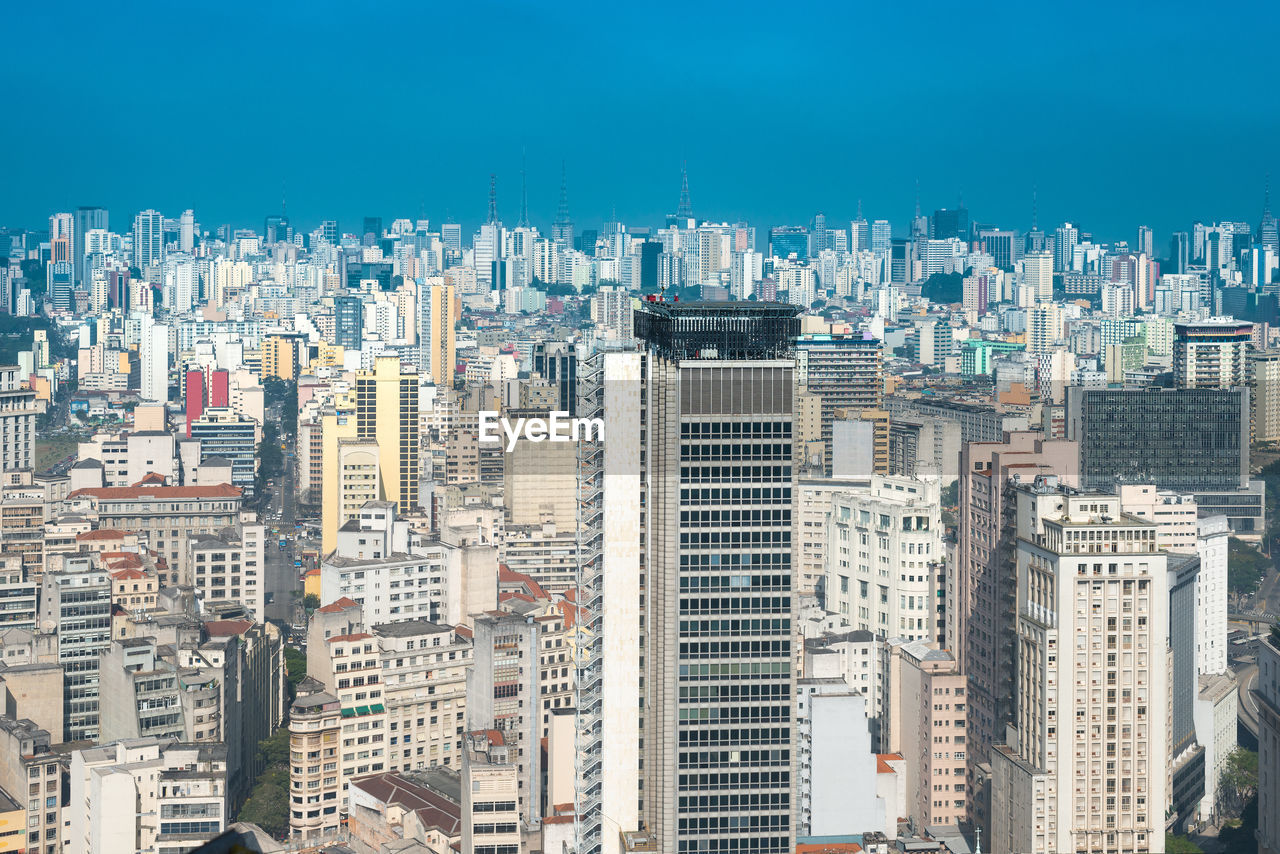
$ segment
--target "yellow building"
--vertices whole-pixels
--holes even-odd
[[[398,513],[407,515],[417,509],[419,498],[420,446],[418,418],[418,378],[416,374],[402,374],[398,357],[378,357],[372,371],[357,372],[355,383],[355,417],[329,414],[322,417],[321,436],[324,472],[322,478],[322,550],[327,554],[335,548],[337,530],[359,507],[355,502],[357,496],[368,496],[368,475],[364,454],[376,450],[377,468],[376,499],[395,502]],[[346,444],[343,440],[360,439],[360,443]]]
[[[458,303],[455,286],[443,284],[423,285],[421,297],[421,318],[420,341],[424,355],[422,370],[438,386],[451,387],[456,367],[456,341],[454,324],[458,308]]]
[[[261,379],[273,377],[288,381],[296,380],[299,366],[298,351],[295,337],[277,335],[268,337],[262,344],[261,352],[262,366]]]
[[[336,368],[341,369],[343,365],[345,349],[342,345],[332,344],[322,339],[319,343],[317,355],[312,364],[316,367]]]
[[[27,826],[26,806],[21,806],[4,791],[0,789],[0,852],[17,852],[26,850]]]

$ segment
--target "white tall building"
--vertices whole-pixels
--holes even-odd
[[[140,340],[141,396],[144,401],[166,403],[169,396],[168,370],[169,364],[169,326],[155,322],[148,316],[143,318],[142,333]]]
[[[998,854],[1057,854],[1061,852],[1148,852],[1162,849],[1167,798],[1170,706],[1168,636],[1169,601],[1166,556],[1156,548],[1156,525],[1123,513],[1117,496],[1062,491],[1055,477],[1042,477],[1016,493],[1017,559],[1017,665],[1013,724],[1008,727],[1009,743],[992,748],[990,850]]]
[[[875,476],[866,490],[853,490],[833,495],[827,525],[825,596],[827,609],[843,615],[852,626],[881,636],[930,641],[942,639],[939,591],[943,589],[944,555],[938,482],[893,476]]]
[[[1051,301],[1053,296],[1053,280],[1054,260],[1052,254],[1045,252],[1028,253],[1022,260],[1022,283],[1029,288],[1035,300],[1040,301]]]
[[[164,258],[163,215],[157,211],[149,209],[137,214],[134,219],[133,238],[133,253],[134,265],[143,270],[148,266],[162,262]]]
[[[1228,604],[1227,599],[1228,577],[1228,542],[1230,531],[1227,516],[1212,516],[1199,519],[1196,550],[1201,560],[1197,583],[1196,668],[1197,677],[1227,673]]]

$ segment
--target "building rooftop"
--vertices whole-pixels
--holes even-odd
[[[134,500],[145,499],[168,500],[210,499],[223,498],[228,499],[241,497],[241,488],[226,484],[219,484],[208,486],[151,486],[84,488],[73,491],[69,497],[92,497],[107,500]]]
[[[387,637],[410,637],[427,634],[435,634],[453,631],[451,626],[438,624],[424,618],[403,621],[379,624],[372,627],[376,634]]]

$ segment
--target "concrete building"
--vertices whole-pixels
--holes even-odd
[[[35,423],[37,415],[42,411],[42,407],[37,401],[37,391],[24,386],[20,379],[18,366],[0,365],[0,472],[18,469],[31,469],[33,465],[36,439]]]
[[[25,830],[18,850],[43,854],[60,854],[63,850],[63,810],[66,758],[65,753],[53,752],[52,746],[60,743],[61,739],[51,739],[50,733],[28,719],[15,719],[7,716],[0,716],[0,790],[18,794],[26,805],[21,825]]]
[[[225,748],[219,745],[190,745],[167,739],[141,738],[73,751],[70,757],[69,825],[65,850],[77,854],[182,854],[201,842],[214,838],[227,827]]]
[[[1255,441],[1264,442],[1280,441],[1280,349],[1248,353],[1249,388],[1252,411],[1251,424]]]
[[[339,770],[341,733],[343,717],[341,703],[331,694],[318,690],[307,694],[300,693],[291,708],[289,718],[290,752],[304,759],[290,773],[290,836],[304,840],[332,836],[339,829],[342,818],[340,814],[342,787]]]
[[[914,820],[917,826],[957,825],[965,820],[968,812],[967,678],[959,669],[952,655],[935,644],[917,640],[906,643],[889,641],[887,751],[903,756],[906,800],[901,806],[902,814]]]
[[[41,601],[41,625],[56,631],[59,662],[64,672],[64,727],[67,740],[97,739],[99,732],[99,660],[109,646],[111,631],[111,583],[109,575],[91,555],[64,560],[62,570],[45,572],[42,580]]]
[[[181,584],[193,586],[208,605],[215,605],[230,602],[242,602],[258,623],[266,622],[264,588],[266,565],[265,527],[257,523],[255,514],[244,513],[244,520],[215,534],[197,534],[188,539],[185,572],[179,575]]]
[[[1248,353],[1252,339],[1253,323],[1222,318],[1212,318],[1206,321],[1174,323],[1173,362],[1175,387],[1187,389],[1232,389],[1246,385]]]
[[[434,770],[428,772],[406,772],[371,775],[352,781],[350,788],[350,812],[348,827],[353,838],[373,850],[398,850],[403,841],[420,843],[422,854],[447,854],[460,849],[462,830],[460,777],[457,772]]]
[[[1155,525],[1122,513],[1118,497],[1065,491],[1050,477],[1017,491],[1017,589],[1018,641],[1016,706],[1008,743],[992,750],[992,813],[991,849],[995,852],[1053,852],[1102,849],[1120,852],[1158,851],[1164,834],[1169,772],[1168,592],[1165,555],[1155,547]]]
[[[797,680],[796,747],[797,756],[796,837],[831,837],[872,832],[896,835],[901,804],[879,790],[879,758],[872,748],[870,734],[866,725],[866,698],[851,693],[840,679],[806,678]]]
[[[505,744],[501,732],[492,730],[466,734],[462,783],[462,850],[480,854],[523,854],[528,851],[523,838],[518,807],[520,792],[520,778],[511,747]]]
[[[972,822],[990,828],[988,791],[990,747],[1004,737],[1005,725],[1013,720],[1016,642],[1016,529],[1012,494],[1017,482],[1031,483],[1037,475],[1057,475],[1064,486],[1076,483],[1077,451],[1074,443],[1044,440],[1039,433],[1012,433],[999,442],[966,444],[962,453],[955,567],[948,583],[946,649],[951,650],[970,683],[967,713],[970,773],[968,783]]]
[[[828,552],[826,556],[825,607],[847,618],[852,626],[886,637],[933,641],[940,640],[945,630],[942,592],[945,584],[943,538],[937,482],[877,475],[866,492],[850,491],[834,495],[827,525]]]

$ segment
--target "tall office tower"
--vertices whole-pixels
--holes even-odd
[[[968,242],[970,234],[969,211],[961,205],[956,209],[939,209],[935,211],[930,219],[929,238],[937,240],[942,240],[953,238]]]
[[[80,206],[75,213],[75,220],[72,235],[72,257],[74,281],[79,285],[88,280],[85,265],[85,255],[87,254],[86,237],[91,230],[107,231],[109,226],[108,211],[104,208],[89,206]]]
[[[362,239],[361,241],[363,246],[371,246],[376,245],[381,238],[383,233],[383,225],[381,217],[373,216],[365,216],[363,220],[361,233]]]
[[[320,227],[321,234],[325,241],[332,246],[338,245],[341,235],[338,221],[330,219],[322,220]]]
[[[134,219],[133,230],[133,265],[141,269],[164,261],[164,216],[151,208],[137,214]]]
[[[18,366],[0,366],[0,472],[16,469],[31,469],[34,456],[36,439],[35,424],[39,410],[36,399],[37,392],[20,385]]]
[[[1136,248],[1137,253],[1144,254],[1149,258],[1154,258],[1154,233],[1152,227],[1139,225],[1137,237]]]
[[[348,294],[334,297],[334,343],[349,350],[360,350],[363,342],[364,308],[362,297]]]
[[[1155,524],[1124,515],[1115,496],[1065,491],[1050,477],[1020,488],[1017,495],[1017,593],[1012,607],[1017,615],[1016,704],[1009,742],[993,749],[991,851],[1027,854],[1091,851],[1142,852],[1162,850],[1167,799],[1169,694],[1167,642],[1169,621],[1166,557],[1155,545]]]
[[[857,217],[851,221],[849,234],[850,238],[850,251],[855,254],[861,251],[871,249],[871,240],[870,225],[863,215],[861,208],[861,201],[859,201]]]
[[[1054,254],[1053,271],[1062,272],[1071,270],[1074,250],[1079,241],[1079,229],[1071,223],[1067,222],[1055,229],[1053,250]]]
[[[356,375],[356,438],[377,440],[379,450],[379,465],[385,500],[395,502],[399,514],[412,513],[418,506],[420,459],[418,419],[418,379],[416,374],[401,374],[399,357],[377,357],[372,371],[362,371]]]
[[[984,251],[991,255],[995,266],[1001,269],[1012,271],[1016,263],[1023,258],[1024,250],[1022,242],[1017,231],[990,228],[978,231],[978,239]],[[975,273],[981,272],[975,269]]]
[[[186,209],[180,216],[179,221],[179,247],[181,252],[190,253],[193,251],[195,242],[195,226],[194,211],[190,209]]]
[[[567,194],[567,175],[562,164],[562,180],[556,218],[551,229],[551,238],[554,243],[563,247],[572,247],[574,240],[574,224],[570,215]]]
[[[771,257],[785,260],[793,255],[800,261],[806,260],[809,256],[809,239],[808,230],[801,226],[778,226],[770,229],[770,249]]]
[[[1175,274],[1184,274],[1191,263],[1191,255],[1190,238],[1187,232],[1176,232],[1171,235],[1168,261],[1171,266],[1170,273]]]
[[[1053,280],[1054,260],[1052,255],[1047,252],[1034,252],[1025,254],[1022,260],[1022,282],[1029,290],[1033,298],[1038,301],[1051,301],[1053,297]]]
[[[532,362],[532,372],[553,386],[558,392],[558,408],[571,414],[576,414],[577,406],[577,384],[578,354],[575,342],[535,342],[533,347]]]
[[[831,247],[831,235],[826,223],[825,213],[819,212],[814,217],[812,223],[812,229],[809,236],[809,257],[815,257]]]
[[[540,671],[538,665],[542,626],[531,616],[491,612],[472,616],[473,662],[467,672],[466,717],[468,731],[497,731],[510,749],[517,777],[517,806],[525,830],[537,830],[542,818],[541,782],[543,778],[539,738],[541,722]]]
[[[1247,359],[1254,326],[1251,322],[1212,319],[1200,322],[1180,322],[1174,324],[1173,368],[1175,387],[1189,389],[1202,388],[1231,389],[1246,385],[1247,373]]]
[[[70,260],[58,260],[49,264],[47,268],[47,290],[53,309],[70,312],[73,308],[73,269]]]
[[[65,736],[68,741],[96,740],[99,730],[98,680],[100,659],[111,642],[111,579],[107,571],[99,566],[95,555],[67,555],[60,570],[48,570],[43,574],[41,596],[41,625],[53,627],[56,632],[58,661],[63,670],[63,717]]]
[[[169,329],[167,325],[155,323],[150,317],[144,316],[139,346],[140,354],[141,379],[140,396],[144,401],[166,403],[169,393],[168,378],[169,342]]]
[[[1258,659],[1258,678],[1253,696],[1259,706],[1258,801],[1258,823],[1257,834],[1259,854],[1275,854],[1280,851],[1280,639],[1274,632],[1260,643]]]
[[[644,616],[643,771],[643,816],[663,851],[728,850],[731,844],[755,852],[788,852],[795,845],[791,823],[793,666],[791,541],[793,399],[795,391],[793,343],[798,331],[797,308],[778,305],[678,305],[644,303],[636,316],[636,334],[646,347],[643,456],[646,466],[643,587]]]
[[[264,217],[264,241],[268,245],[289,240],[292,236],[292,231],[287,214],[274,214]]]
[[[864,337],[821,335],[803,335],[795,343],[798,384],[821,398],[821,435],[825,448],[825,459],[829,468],[833,461],[833,425],[836,420],[857,419],[861,410],[879,410],[882,405],[884,384],[881,341]]]
[[[456,370],[456,349],[455,316],[457,309],[456,287],[444,284],[442,278],[430,278],[421,286],[418,303],[420,347],[419,352],[419,373],[432,381],[438,387],[451,388]]]
[[[523,836],[520,832],[517,807],[521,780],[516,767],[516,747],[504,743],[501,733],[492,731],[468,732],[463,741],[461,784],[461,851],[479,854],[521,854],[525,849]]]
[[[1264,248],[1270,248],[1280,254],[1280,226],[1270,207],[1270,186],[1268,180],[1264,198],[1264,208],[1257,234],[1257,243]]]
[[[1014,690],[1013,675],[1016,645],[1013,600],[1016,590],[1016,567],[1013,560],[1015,537],[1012,491],[1018,482],[1029,482],[1039,475],[1054,475],[1066,486],[1078,482],[1078,447],[1072,442],[1045,440],[1041,433],[1009,432],[1003,442],[969,442],[962,445],[955,572],[946,592],[947,635],[945,647],[954,652],[959,666],[970,681],[968,721],[970,817],[977,826],[990,827],[990,747],[1003,738],[1004,726],[1012,720]]]
[[[938,482],[910,478],[874,476],[866,490],[856,489],[833,494],[826,524],[825,609],[843,615],[850,625],[885,638],[901,638],[908,641],[942,642],[945,631],[943,618],[945,550],[941,520]]]
[[[871,250],[884,266],[884,274],[887,279],[888,270],[887,266],[891,250],[892,234],[891,224],[886,220],[876,220],[871,223],[870,230]]]

